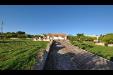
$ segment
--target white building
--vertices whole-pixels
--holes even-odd
[[[38,37],[37,39],[37,37],[32,39],[35,41],[44,41],[57,40],[67,40],[67,35],[65,34],[47,34],[46,38],[44,35],[43,38]]]
[[[50,40],[67,40],[67,35],[65,34],[49,34],[47,35]]]

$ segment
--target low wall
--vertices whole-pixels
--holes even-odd
[[[95,45],[99,45],[104,46],[106,44],[102,43],[95,43]]]
[[[44,51],[38,53],[37,56],[37,63],[34,65],[33,70],[43,70],[45,63],[46,60],[51,46],[53,41],[50,41],[47,47]]]
[[[108,46],[113,47],[113,44],[108,44]]]

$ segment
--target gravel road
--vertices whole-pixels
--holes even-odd
[[[71,45],[69,41],[55,41],[51,47],[50,50],[48,57],[45,64],[44,70],[113,70],[113,62],[110,61],[101,57],[95,55],[91,53],[81,49],[72,45]]]

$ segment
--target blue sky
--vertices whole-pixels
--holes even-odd
[[[107,33],[112,33],[113,31],[113,5],[0,5],[0,23],[3,18],[4,24],[4,31],[7,32],[13,32],[20,31],[18,30],[24,31],[30,34],[51,33],[58,33],[75,34],[80,33],[91,34],[95,34],[95,35]]]

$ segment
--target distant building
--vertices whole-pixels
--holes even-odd
[[[45,41],[58,40],[67,40],[67,35],[65,34],[47,34],[46,36],[38,37],[33,38],[33,41]]]
[[[67,40],[67,35],[65,34],[48,34],[47,37],[48,38],[51,40]]]

